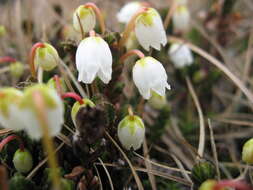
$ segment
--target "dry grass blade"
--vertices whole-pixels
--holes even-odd
[[[225,65],[212,56],[202,49],[192,44],[187,42],[186,44],[190,49],[204,58],[214,65],[218,68],[231,79],[236,86],[241,89],[242,93],[243,92],[250,102],[250,106],[253,111],[253,95],[243,83],[239,80],[237,76],[230,71]],[[169,41],[172,42],[177,41],[182,43],[186,42],[185,41],[179,38],[173,37],[169,37]]]
[[[11,129],[1,129],[0,132],[0,136],[7,135],[13,132],[13,130]]]
[[[205,141],[205,132],[204,119],[203,114],[199,101],[195,92],[192,84],[189,78],[187,77],[186,76],[186,80],[188,88],[193,99],[195,105],[197,109],[199,117],[200,127],[199,143],[198,150],[198,154],[197,159],[198,157],[202,158],[204,153]]]
[[[236,125],[240,126],[244,126],[253,127],[253,122],[246,121],[236,120],[229,119],[215,118],[214,120],[225,123]]]
[[[163,24],[165,29],[169,28],[168,27],[172,16],[177,7],[177,4],[175,0],[172,0],[172,3],[170,8],[167,14]]]
[[[100,190],[103,190],[103,187],[100,175],[98,170],[95,164],[93,165],[97,174],[99,180],[100,186]]]
[[[26,179],[31,179],[42,166],[47,162],[48,158],[47,156],[46,158],[41,161],[27,176]],[[62,143],[56,148],[57,149],[53,152],[56,153],[63,147],[64,143]]]
[[[154,162],[153,161],[143,157],[144,156],[139,155],[138,153],[134,152],[134,154],[145,161],[149,162],[154,165],[162,168],[163,169],[164,169],[175,172],[181,172],[181,169],[171,167],[167,166]],[[186,170],[183,171],[189,174],[192,173],[190,171]]]
[[[148,171],[148,176],[152,189],[153,190],[157,190],[156,183],[154,175],[153,175],[149,172],[152,168],[151,164],[145,159],[145,164]],[[146,138],[144,138],[143,148],[144,156],[145,158],[150,159],[148,152],[148,148]]]
[[[114,188],[112,180],[108,170],[107,169],[103,161],[99,158],[98,159],[105,171],[108,178],[110,184],[111,190],[114,190]]]
[[[215,164],[217,175],[219,181],[221,177],[219,167],[218,157],[215,143],[213,131],[210,119],[208,119],[208,124],[210,132],[210,137],[211,145],[213,153]]]
[[[143,186],[139,177],[137,174],[135,169],[131,163],[131,162],[128,158],[126,154],[124,152],[116,142],[110,135],[108,132],[105,132],[106,135],[112,142],[121,153],[127,162],[131,170],[137,184],[139,190],[144,190]]]

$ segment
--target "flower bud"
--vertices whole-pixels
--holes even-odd
[[[176,5],[186,5],[188,2],[188,0],[176,0],[174,1],[178,4]]]
[[[15,153],[13,159],[13,163],[17,171],[22,173],[26,173],[31,170],[31,169],[33,165],[33,160],[32,156],[28,150],[24,149],[25,150],[18,149]]]
[[[57,90],[57,87],[56,82],[54,78],[51,78],[49,81],[48,79],[47,86],[55,90]],[[63,79],[61,77],[60,79],[59,77],[60,87],[62,91],[62,92],[66,92],[67,90],[67,88],[65,83]]]
[[[213,190],[214,187],[217,183],[217,181],[213,180],[205,180],[207,181],[203,182],[199,188],[199,190]]]
[[[22,125],[22,121],[21,112],[19,108],[19,105],[22,100],[23,96],[23,93],[20,91],[14,88],[2,88],[4,89],[0,89],[0,123],[3,127],[8,128],[15,130],[20,130],[24,128],[24,125]]]
[[[19,78],[23,75],[24,71],[24,65],[22,63],[18,62],[13,62],[15,63],[11,63],[9,67],[10,68],[10,72],[11,76],[15,78]]]
[[[129,151],[132,147],[135,150],[139,149],[141,146],[143,142],[145,134],[145,127],[143,122],[141,118],[135,115],[128,115],[119,123],[118,128],[118,136],[120,141],[124,148],[128,149]]]
[[[2,25],[0,25],[0,37],[2,37],[6,35],[6,28]]]
[[[188,6],[183,5],[179,5],[174,12],[172,18],[173,23],[174,31],[179,32],[184,32],[188,31],[188,30],[190,26],[190,13],[187,7]]]
[[[170,48],[168,52],[169,55],[171,60],[175,66],[175,67],[180,68],[185,67],[183,66],[191,65],[193,62],[193,56],[191,50],[187,47],[189,46],[179,43],[173,43]]]
[[[249,139],[243,146],[242,155],[242,159],[245,163],[249,164],[253,164],[253,138]]]
[[[75,102],[72,108],[71,113],[71,117],[74,124],[76,125],[76,116],[79,110],[84,107],[88,106],[92,108],[96,106],[95,105],[91,100],[85,98],[84,100],[83,98],[83,102],[85,103],[81,104],[80,103],[79,101]]]
[[[57,50],[51,45],[47,43],[43,43],[43,46],[39,47],[36,49],[34,62],[36,66],[40,66],[43,70],[48,71],[49,71],[55,68],[57,65],[59,61],[59,56]]]
[[[88,7],[83,6],[85,5],[80,5],[75,11],[73,15],[73,26],[76,31],[81,32],[83,29],[83,32],[88,32],[95,28],[96,21],[96,17],[95,13],[92,8]],[[81,23],[82,29],[81,31],[80,25]],[[79,20],[80,18],[80,22]]]
[[[194,165],[192,169],[192,180],[194,183],[195,184],[201,184],[208,179],[214,179],[216,174],[216,172],[214,166],[209,162],[204,161],[206,162],[201,162]]]
[[[160,110],[161,109],[167,105],[167,101],[165,96],[161,96],[158,94],[154,92],[152,92],[152,96],[151,97],[148,101],[149,104],[152,108]]]

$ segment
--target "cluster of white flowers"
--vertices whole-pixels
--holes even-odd
[[[141,47],[148,51],[153,48],[159,51],[161,47],[167,45],[167,39],[166,32],[164,28],[162,20],[158,12],[153,8],[142,2],[130,2],[121,9],[117,15],[117,18],[120,23],[126,24],[126,28],[119,43],[120,48],[122,44],[125,45],[128,37],[134,34]],[[88,84],[92,83],[97,76],[106,84],[110,83],[112,72],[113,57],[109,46],[101,37],[96,36],[93,31],[93,35],[82,40],[79,45],[76,54],[76,67],[78,71],[78,81]],[[167,81],[167,75],[162,63],[150,56],[139,55],[140,59],[136,61],[132,71],[133,82],[144,99],[150,99],[154,93],[161,97],[165,97],[166,89],[170,89],[170,86]],[[121,142],[126,149],[130,149],[132,147],[135,149],[139,148],[144,138],[145,128],[140,118],[134,118],[138,116],[128,116],[119,124],[118,131],[118,135]],[[81,26],[84,33],[94,29],[96,20],[94,12],[90,9],[84,6],[80,6],[74,13],[73,18],[73,22],[74,28],[79,32]],[[179,68],[193,63],[193,57],[189,48],[185,45],[176,43],[171,46],[168,53],[172,62]],[[181,32],[188,31],[190,15],[186,5],[187,1],[185,0],[176,0],[177,6],[172,17],[174,29]]]
[[[36,111],[35,101],[34,103],[33,95],[35,92],[40,94],[43,100],[45,109],[45,115],[47,122],[50,137],[58,134],[64,121],[63,115],[64,111],[63,103],[61,99],[55,90],[51,88],[44,84],[38,84],[33,86],[29,87],[23,92],[18,90],[14,88],[6,88],[0,89],[0,123],[3,127],[15,130],[15,131],[24,130],[28,133],[31,138],[36,139],[40,139],[43,135],[41,125]]]

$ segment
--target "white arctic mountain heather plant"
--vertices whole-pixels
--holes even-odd
[[[76,66],[79,73],[78,77],[78,81],[81,81],[88,84],[92,83],[96,76],[98,76],[106,85],[111,80],[112,68],[112,55],[109,47],[107,43],[100,37],[91,36],[93,37],[84,38],[86,39],[82,40],[78,47],[76,54]]]
[[[190,26],[190,13],[187,7],[188,6],[183,5],[179,5],[174,12],[172,18],[173,23],[174,31],[179,32],[184,32],[188,31],[188,30]]]
[[[133,2],[127,3],[127,4],[123,6],[119,12],[117,14],[117,18],[120,23],[122,23],[126,24],[130,21],[131,17],[144,5],[140,2],[135,1]]]
[[[11,129],[18,131],[18,130],[22,130],[24,127],[24,125],[22,125],[22,117],[21,113],[22,114],[19,109],[19,104],[21,100],[23,97],[23,93],[20,91],[14,88],[2,88],[4,89],[0,89],[0,123],[3,127]]]
[[[40,139],[43,135],[43,134],[38,117],[35,110],[35,104],[33,100],[33,94],[36,92],[40,93],[42,97],[45,104],[46,118],[48,124],[49,136],[56,136],[61,131],[62,125],[64,121],[63,114],[64,116],[64,108],[63,103],[61,99],[55,90],[51,88],[44,84],[38,84],[34,86],[27,88],[24,93],[24,96],[20,104],[20,108],[22,112],[22,116],[25,127],[26,130],[29,136],[33,139]]]
[[[171,60],[175,66],[175,67],[180,68],[185,67],[183,66],[191,65],[193,62],[193,56],[191,51],[188,47],[188,46],[181,43],[173,43],[170,48],[168,52],[169,55]]]
[[[157,50],[161,50],[161,43],[164,47],[166,45],[167,41],[166,33],[160,16],[158,12],[155,9],[151,8],[145,8],[147,9],[143,12],[136,18],[135,23],[135,32],[137,39],[140,44],[145,50],[149,50],[151,46]]]
[[[145,127],[143,122],[141,118],[135,115],[128,115],[119,123],[117,132],[118,134],[119,139],[124,148],[128,149],[129,151],[132,147],[135,150],[139,149],[141,146],[143,142],[145,134]]]
[[[167,75],[165,70],[162,64],[158,61],[152,57],[144,57],[137,61],[133,68],[133,78],[134,82],[143,98],[148,100],[151,96],[151,91],[155,92],[161,96],[165,96],[165,92],[166,88],[170,90],[170,86],[167,82]]]
[[[76,31],[81,32],[80,24],[81,24],[83,32],[88,32],[94,28],[96,24],[96,17],[95,13],[92,8],[88,7],[83,6],[85,5],[80,5],[75,11],[73,15],[73,26]],[[80,22],[79,24],[79,20],[80,18]],[[79,19],[78,17],[79,15]]]

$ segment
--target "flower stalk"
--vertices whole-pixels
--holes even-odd
[[[96,15],[100,25],[101,33],[104,34],[105,32],[105,23],[104,18],[99,8],[93,3],[89,2],[90,3],[87,3],[83,6],[87,8],[92,8]]]
[[[11,141],[16,140],[19,142],[19,147],[20,151],[24,151],[24,144],[22,140],[19,136],[15,135],[11,135],[3,139],[0,143],[0,152],[2,151],[3,147]]]
[[[129,57],[133,55],[137,55],[140,59],[145,57],[145,56],[140,50],[134,49],[135,50],[131,50],[127,52],[127,53],[122,56],[121,56],[119,61],[120,63],[124,63],[125,60]]]
[[[0,58],[0,63],[4,63],[9,62],[7,63],[12,63],[16,62],[16,59],[13,58],[9,56],[5,56]]]
[[[80,96],[73,92],[68,92],[61,95],[62,100],[63,99],[68,98],[72,98],[79,102],[81,105],[85,103],[84,102],[82,98]]]
[[[39,42],[35,44],[34,44],[32,48],[31,49],[29,56],[29,63],[30,69],[32,76],[32,77],[36,78],[36,72],[34,60],[35,58],[37,48],[45,47],[45,45],[43,43]]]
[[[61,97],[62,91],[62,90],[59,76],[58,75],[54,75],[53,79],[55,82],[56,88],[58,95],[60,95]]]
[[[45,109],[45,104],[42,96],[39,91],[35,91],[33,94],[33,99],[36,115],[38,120],[40,124],[41,129],[43,133],[43,137],[42,139],[43,143],[44,151],[47,151],[48,155],[49,166],[52,168],[52,178],[53,186],[55,190],[59,190],[60,188],[60,178],[57,169],[58,166],[56,158],[54,153],[54,149],[53,142],[49,135],[48,121],[47,121]]]
[[[138,10],[140,11],[136,11],[138,12],[131,18],[124,31],[122,34],[122,37],[121,38],[118,47],[119,45],[119,48],[123,47],[125,44],[130,35],[131,31],[134,29],[135,25],[135,21],[138,16],[146,12],[148,9],[147,7],[143,7]]]

